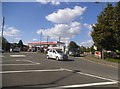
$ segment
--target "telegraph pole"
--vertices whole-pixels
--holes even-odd
[[[44,29],[41,29],[40,36],[40,46],[41,48],[42,36],[42,30]]]
[[[41,29],[40,38],[40,43],[42,40],[42,31]]]
[[[47,48],[48,46],[48,42],[49,36],[47,36]]]
[[[61,37],[59,35],[59,50],[60,48],[60,41]]]
[[[2,27],[1,38],[1,46],[2,48],[2,43],[3,35],[4,25],[5,17],[3,17]]]
[[[104,59],[104,49],[102,47],[101,52],[101,59]],[[104,11],[104,4],[105,3],[101,2],[102,7],[102,12]],[[104,17],[102,13],[102,22],[103,21],[103,17]],[[100,2],[96,2],[96,4],[100,3]],[[102,24],[102,29],[104,29],[103,26]]]

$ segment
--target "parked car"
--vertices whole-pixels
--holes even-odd
[[[67,54],[66,54],[59,49],[50,49],[47,53],[47,59],[52,58],[58,60],[64,60],[68,59],[68,58]]]
[[[19,47],[15,47],[12,51],[13,52],[20,52],[20,48]]]
[[[104,53],[106,57],[111,58],[120,59],[120,52],[107,51],[107,53]]]
[[[73,49],[69,51],[69,55],[72,56],[77,57],[75,56],[79,57],[80,56],[80,52],[74,49]]]

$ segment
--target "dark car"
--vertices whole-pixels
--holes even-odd
[[[20,52],[20,48],[18,47],[16,47],[11,51],[16,52]]]
[[[80,52],[78,50],[74,49],[73,49],[69,51],[69,55],[71,56],[78,57],[80,56]]]

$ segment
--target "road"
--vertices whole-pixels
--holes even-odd
[[[19,53],[4,53],[2,56],[2,61],[1,66],[3,71],[1,72],[0,72],[2,75],[3,89],[7,88],[8,89],[17,89],[27,87],[38,87],[41,89],[55,89],[68,88],[93,87],[112,87],[117,88],[118,86],[118,68],[111,67],[109,66],[103,65],[85,60],[83,58],[79,57],[69,57],[69,60],[65,61],[57,61],[53,59],[47,59],[45,53],[41,53],[31,52],[32,53],[26,52],[23,52]]]

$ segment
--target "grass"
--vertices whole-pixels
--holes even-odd
[[[118,63],[120,63],[120,59],[110,58],[105,58],[104,60],[111,62]],[[91,57],[99,59],[102,59],[100,58],[95,56],[91,56]]]
[[[104,59],[111,62],[120,63],[120,59],[108,58]]]

